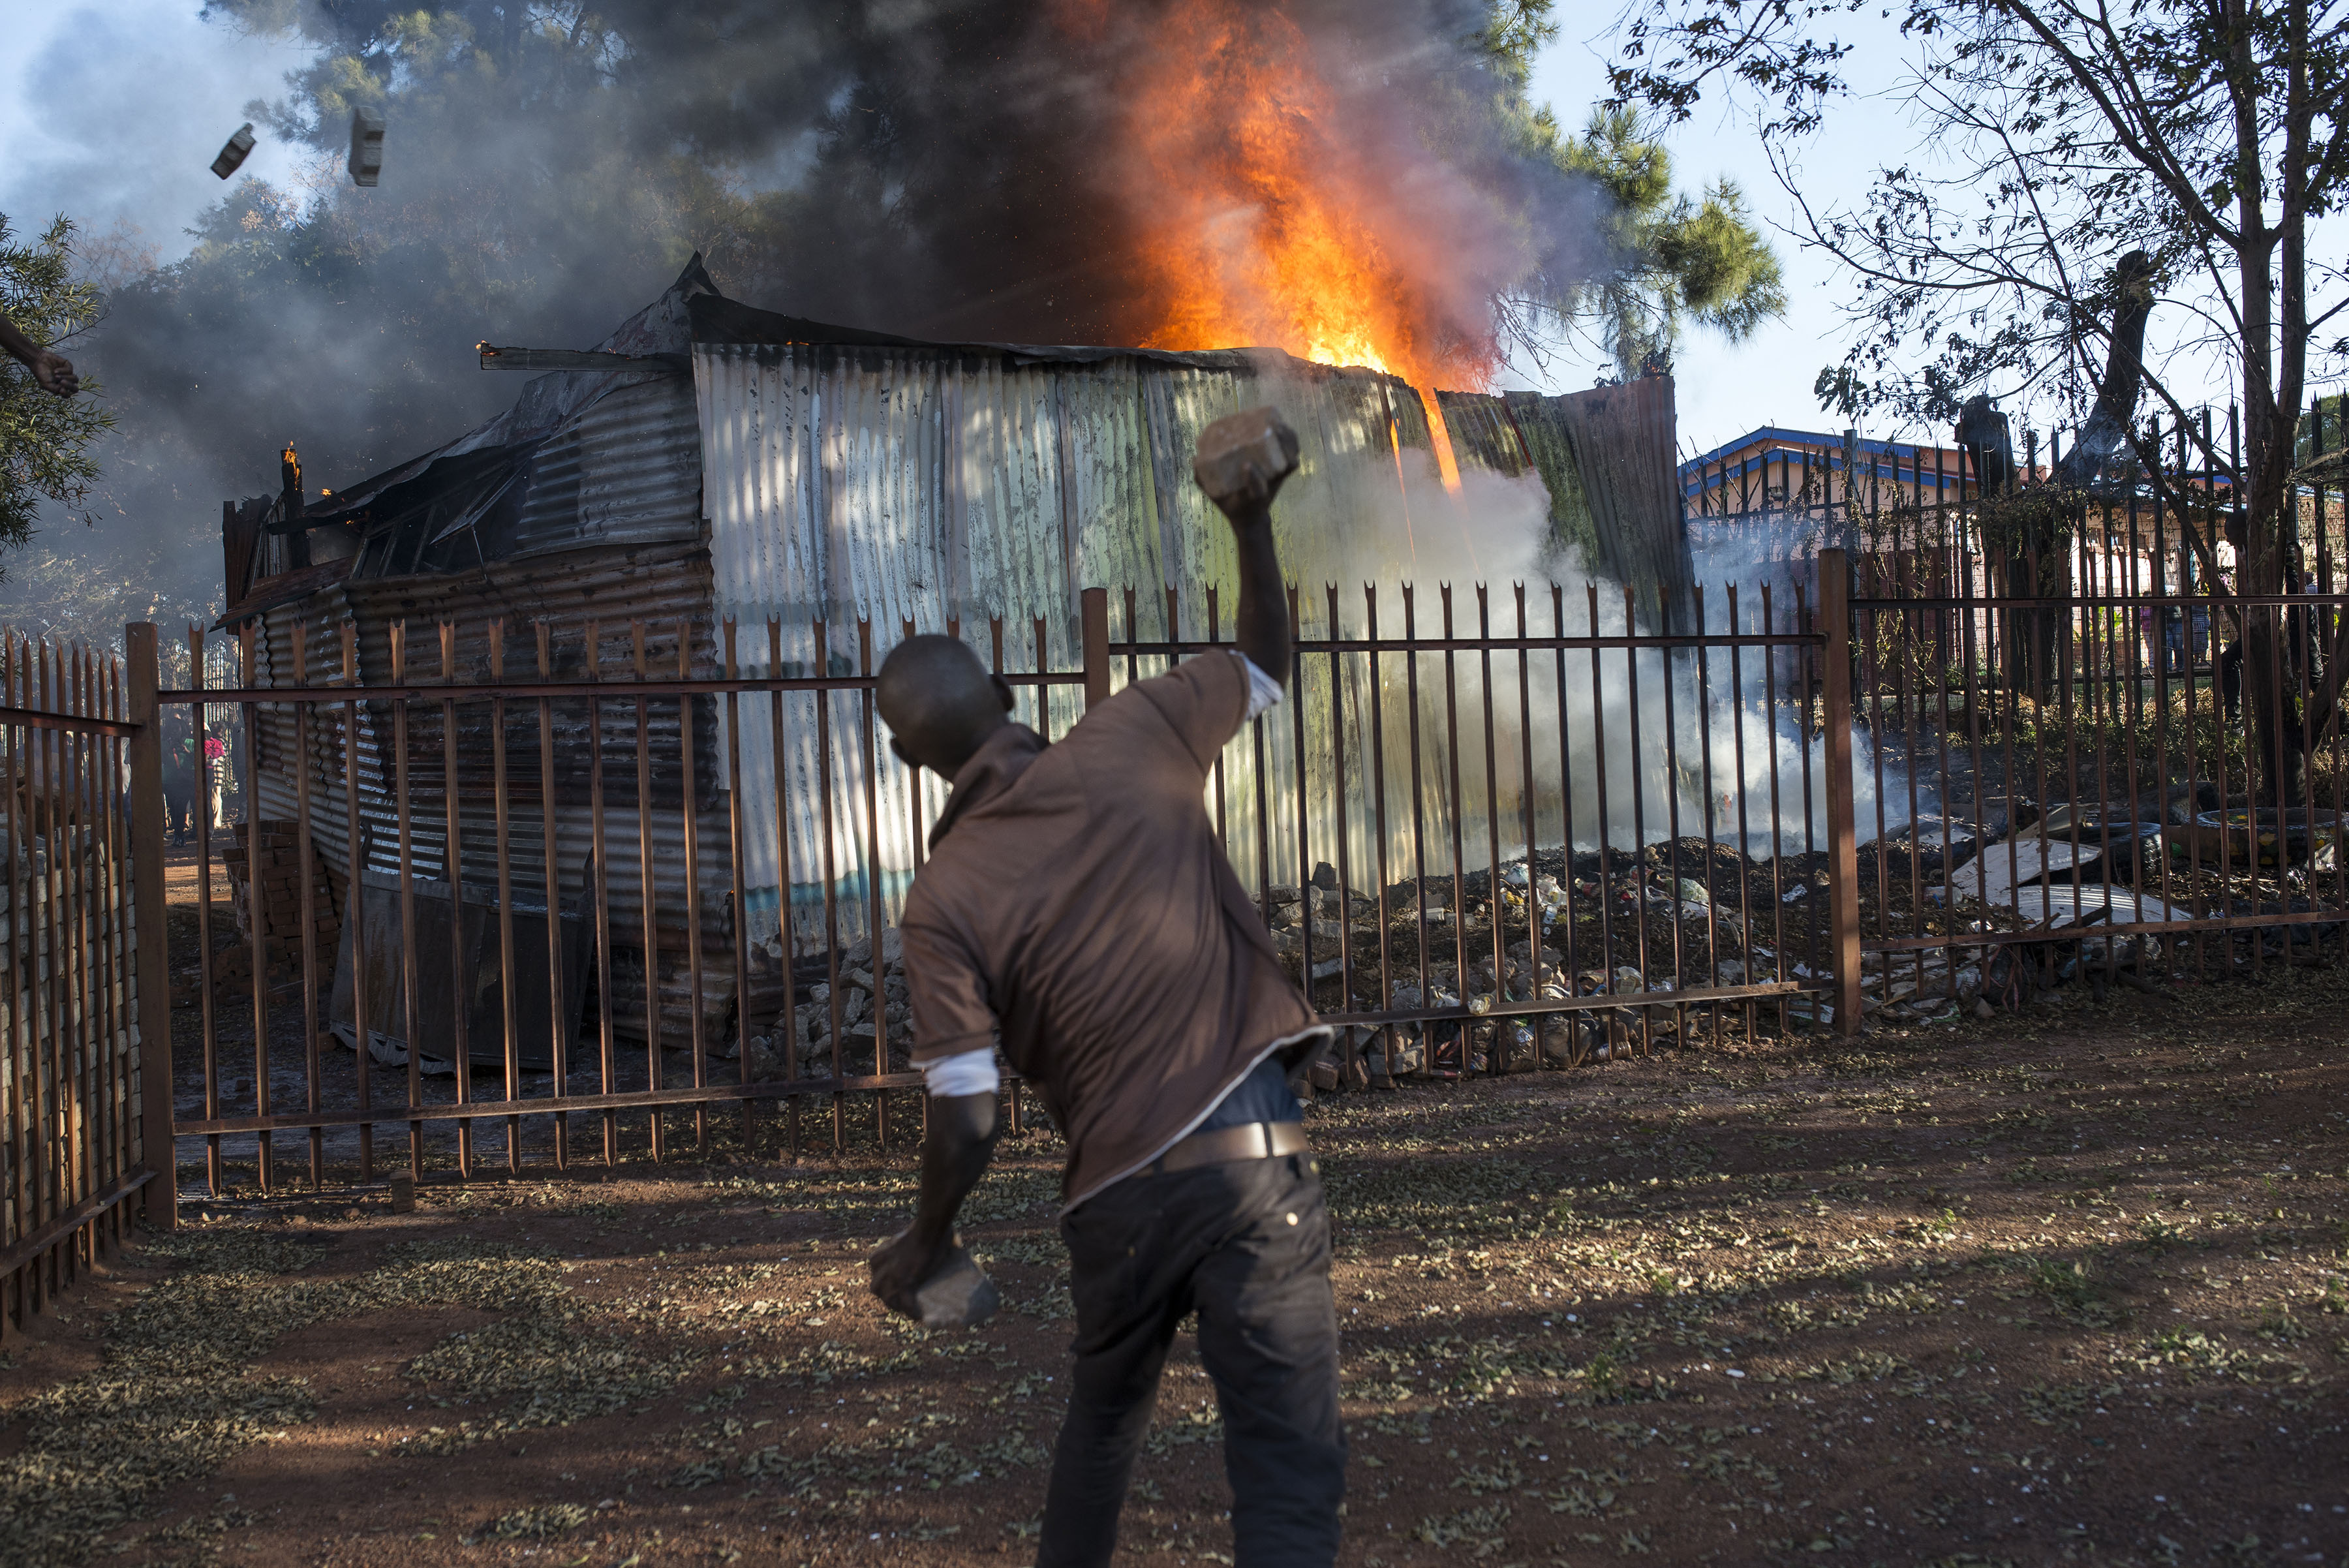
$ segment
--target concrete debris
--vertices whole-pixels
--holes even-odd
[[[253,124],[247,121],[227,140],[211,165],[212,171],[224,182],[238,171],[255,145]]]
[[[347,170],[356,186],[373,187],[378,185],[382,166],[385,118],[380,109],[360,105],[353,109]]]
[[[1274,407],[1267,405],[1229,415],[1205,427],[1197,440],[1193,472],[1201,488],[1220,504],[1268,500],[1281,481],[1299,467],[1299,439]]]

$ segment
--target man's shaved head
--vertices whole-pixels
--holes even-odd
[[[910,638],[894,649],[882,664],[875,695],[880,712],[892,732],[892,744],[901,757],[951,779],[990,733],[1004,723],[1012,701],[1009,686],[989,672],[974,651],[957,639],[928,633]]]

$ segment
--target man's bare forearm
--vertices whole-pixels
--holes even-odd
[[[1232,514],[1238,560],[1239,593],[1236,628],[1238,648],[1258,669],[1285,685],[1290,678],[1293,656],[1288,605],[1275,545],[1268,504],[1247,507]]]
[[[962,1203],[984,1173],[998,1135],[996,1096],[989,1094],[930,1097],[920,1184],[915,1218],[907,1231],[883,1246],[871,1260],[872,1291],[890,1309],[915,1319],[922,1315],[917,1293],[951,1259],[955,1220]]]
[[[950,1242],[960,1205],[983,1175],[998,1136],[997,1096],[990,1094],[932,1097],[928,1103],[929,1124],[925,1141],[923,1168],[916,1215],[910,1233],[914,1242],[925,1249],[939,1249]]]
[[[4,313],[0,313],[0,348],[26,366],[39,387],[61,398],[71,398],[78,392],[81,384],[71,362],[55,352],[32,342]]]
[[[21,331],[6,315],[0,313],[0,349],[29,367],[34,364],[40,351]]]

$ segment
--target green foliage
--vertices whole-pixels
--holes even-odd
[[[2349,448],[2349,393],[2336,393],[2311,400],[2311,409],[2302,416],[2296,438],[2294,454],[2295,463],[2305,466],[2322,456],[2333,456],[2337,463],[2339,454]]]
[[[1857,0],[1668,0],[1626,18],[1610,78],[1623,100],[1682,119],[1707,95],[1753,99],[1770,116],[1766,137],[1814,132],[1828,103],[1862,84],[1908,108],[1919,136],[1914,151],[1891,151],[1860,201],[1804,186],[1806,239],[1843,262],[1855,286],[1847,311],[1861,332],[1854,350],[1821,381],[1844,411],[1883,406],[1911,419],[1946,421],[1972,390],[2045,393],[2080,418],[2095,395],[2123,284],[2122,257],[2141,249],[2153,260],[2157,327],[2144,361],[2157,405],[2169,418],[2202,400],[2214,365],[2240,379],[2249,487],[2263,510],[2278,504],[2281,472],[2305,383],[2349,359],[2349,340],[2336,336],[2349,274],[2309,228],[2349,198],[2349,30],[2342,0],[2253,0],[2224,7],[2152,0],[2118,16],[2033,0],[1906,0],[1885,14],[1899,24],[1899,45],[1863,57],[1837,36],[1845,18],[1876,9]]]
[[[1620,272],[1588,285],[1583,296],[1605,325],[1607,345],[1626,376],[1651,362],[1667,361],[1685,319],[1695,319],[1737,342],[1785,308],[1785,296],[1779,261],[1750,220],[1740,188],[1724,178],[1695,199],[1671,193],[1670,155],[1638,113],[1619,106],[1595,110],[1583,135],[1560,146],[1560,162],[1596,180],[1613,200],[1612,235],[1617,252],[1630,261]]]
[[[9,358],[0,359],[0,546],[21,547],[34,534],[39,503],[45,499],[78,511],[100,471],[87,449],[114,421],[97,400],[98,387],[86,379],[81,395],[62,400],[40,389],[28,369]],[[96,289],[72,277],[71,223],[60,215],[30,244],[12,244],[9,220],[0,213],[0,312],[5,312],[34,343],[53,347],[90,324],[99,310]]]
[[[1715,330],[1731,342],[1741,341],[1785,308],[1786,297],[1780,261],[1752,219],[1740,187],[1723,178],[1695,196],[1673,192],[1671,156],[1647,119],[1629,107],[1594,109],[1580,136],[1563,136],[1548,107],[1534,110],[1518,108],[1522,133],[1561,168],[1590,182],[1606,198],[1599,224],[1605,263],[1591,275],[1565,280],[1531,305],[1557,323],[1594,335],[1621,379],[1667,369],[1690,322]],[[1512,20],[1501,57],[1515,70],[1526,24]],[[1496,7],[1496,15],[1537,10],[1546,18],[1548,0]]]
[[[1476,40],[1505,79],[1521,89],[1528,80],[1537,54],[1558,36],[1559,26],[1553,18],[1554,0],[1488,0],[1486,21]]]
[[[2064,547],[2085,521],[2085,504],[2075,493],[2047,486],[2032,486],[2003,496],[1983,497],[1975,505],[1976,526],[1982,547],[2003,556],[2017,556],[2034,552],[2044,555]]]

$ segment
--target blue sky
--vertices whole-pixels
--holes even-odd
[[[208,170],[212,155],[245,119],[244,104],[283,92],[283,76],[302,59],[302,51],[241,36],[226,26],[201,21],[196,0],[110,0],[100,5],[7,0],[7,48],[0,54],[0,207],[22,234],[66,211],[90,234],[103,234],[120,220],[136,225],[167,259],[186,250],[185,229],[224,187]],[[296,173],[294,154],[256,127],[259,143],[243,171],[283,185]]]
[[[1793,200],[1779,183],[1751,119],[1708,102],[1668,137],[1676,182],[1690,191],[1725,176],[1742,187],[1753,216],[1770,234],[1785,269],[1789,303],[1784,318],[1766,324],[1744,344],[1731,345],[1702,328],[1689,334],[1675,359],[1680,442],[1685,455],[1708,450],[1760,425],[1823,430],[1834,421],[1821,412],[1811,389],[1819,369],[1840,357],[1850,337],[1837,306],[1852,290],[1823,254],[1803,249],[1784,229],[1796,221]],[[1867,188],[1875,161],[1900,157],[1915,140],[1897,105],[1875,99],[1847,98],[1832,108],[1826,130],[1796,150],[1798,171],[1826,189],[1857,193]],[[1539,60],[1530,87],[1534,99],[1549,103],[1568,130],[1579,130],[1589,107],[1606,95],[1607,27],[1615,13],[1594,7],[1591,33],[1578,35],[1571,23]],[[1586,356],[1556,368],[1547,390],[1570,390],[1590,384],[1600,366],[1594,357]],[[1919,432],[1886,430],[1871,435],[1913,435]]]

